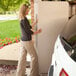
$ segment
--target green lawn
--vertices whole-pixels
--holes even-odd
[[[0,48],[2,48],[2,47],[13,43],[21,41],[20,40],[20,25],[18,20],[11,20],[7,21],[0,21]],[[32,21],[30,20],[29,20],[30,22]]]
[[[7,37],[7,38],[11,38],[11,39],[15,37],[20,36],[20,28],[19,21],[17,20],[10,20],[8,21],[0,21],[0,39],[3,39]]]

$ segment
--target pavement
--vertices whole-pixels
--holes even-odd
[[[19,56],[20,52],[20,41],[19,43],[15,43],[5,46],[1,49],[0,50],[0,60],[4,60],[13,61],[18,61]],[[31,61],[30,55],[28,53],[27,56],[27,61]]]
[[[12,69],[9,71],[7,70],[9,69],[5,70],[1,68],[0,69],[0,76],[16,76],[16,69]],[[30,74],[30,68],[26,68],[26,72],[27,76],[31,75]]]
[[[0,50],[0,64],[2,64],[3,66],[3,64],[12,66],[13,65],[17,65],[18,63],[18,58],[20,53],[19,48],[20,50],[20,42],[18,43],[14,43],[6,46],[1,49]],[[5,68],[3,67],[4,68],[0,67],[0,76],[15,76],[16,74],[16,69],[11,69],[8,73],[9,68],[8,70],[5,66]],[[27,66],[26,70],[27,76],[29,76],[30,72],[30,67],[29,67],[31,59],[29,54],[27,54],[27,63],[26,68]]]

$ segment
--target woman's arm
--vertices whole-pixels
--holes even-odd
[[[32,25],[32,29],[31,30],[33,31],[33,35],[35,35],[42,32],[42,29],[40,29],[34,32],[33,30],[34,26],[38,23],[38,19],[37,18],[36,23],[35,21]]]
[[[21,27],[23,27],[24,28],[26,33],[31,34],[35,33],[28,27],[28,26],[25,21],[26,20],[22,20],[21,23]]]
[[[37,18],[36,23],[35,21],[32,25],[32,30],[37,23],[38,23],[38,19]]]
[[[35,35],[42,32],[42,30],[40,29],[38,30],[34,32],[33,31],[33,35]]]

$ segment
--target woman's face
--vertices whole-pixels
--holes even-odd
[[[28,15],[29,11],[29,8],[27,8],[25,14],[26,15]]]

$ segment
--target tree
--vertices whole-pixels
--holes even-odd
[[[7,12],[5,11],[16,10],[19,8],[19,7],[21,3],[28,3],[29,5],[29,0],[0,0],[0,10],[1,8],[4,12],[5,13]]]

